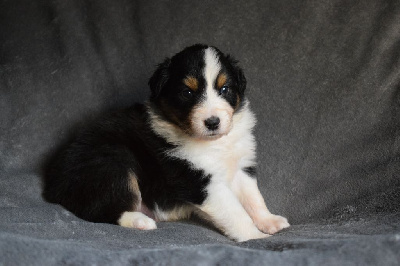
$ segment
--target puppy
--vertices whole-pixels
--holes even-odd
[[[160,64],[148,83],[151,90],[150,101],[144,105],[137,105],[126,110],[114,113],[95,123],[76,137],[74,141],[54,158],[45,176],[44,196],[48,201],[60,204],[79,217],[88,221],[118,224],[125,227],[147,230],[156,229],[156,221],[171,221],[188,218],[194,212],[210,221],[230,238],[239,241],[264,238],[290,225],[285,218],[270,213],[257,186],[255,174],[255,142],[252,132],[255,122],[255,118],[244,95],[246,87],[246,79],[237,62],[214,47],[199,44],[187,48]]]

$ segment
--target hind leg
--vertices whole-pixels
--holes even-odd
[[[124,227],[140,229],[141,230],[151,230],[157,228],[155,221],[138,210],[142,209],[141,208],[142,202],[141,194],[138,183],[136,177],[133,173],[129,173],[128,187],[130,192],[134,195],[135,200],[134,205],[132,211],[124,211],[118,220],[118,224]]]

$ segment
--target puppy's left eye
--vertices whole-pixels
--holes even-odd
[[[189,99],[193,98],[194,95],[192,91],[188,89],[186,89],[181,92],[181,97],[185,100],[191,100]]]
[[[227,86],[225,85],[222,87],[221,88],[219,92],[220,95],[226,95],[230,90],[231,89]]]

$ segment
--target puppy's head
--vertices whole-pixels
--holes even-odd
[[[149,81],[151,92],[151,101],[161,116],[191,137],[203,139],[215,139],[228,134],[232,127],[232,116],[242,105],[246,84],[246,80],[241,69],[237,66],[237,62],[228,55],[225,55],[215,47],[203,45],[195,45],[185,49],[171,58],[167,58],[157,69]]]

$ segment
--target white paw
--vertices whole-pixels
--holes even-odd
[[[283,217],[278,215],[268,214],[261,219],[260,219],[255,223],[258,229],[263,232],[270,234],[274,234],[279,231],[290,226],[286,218]]]
[[[157,228],[155,221],[144,214],[140,212],[124,212],[118,221],[118,224],[124,227],[134,228],[142,230],[152,230]]]

